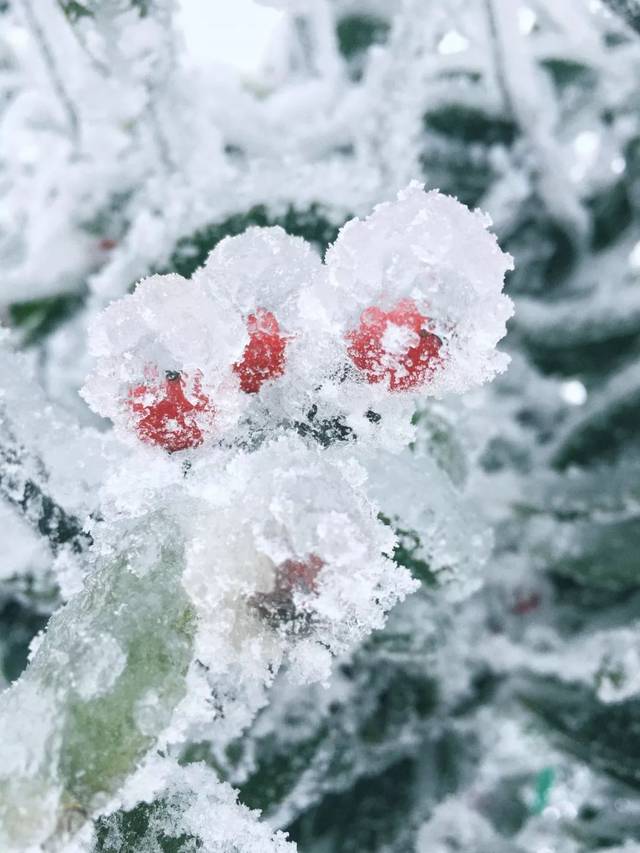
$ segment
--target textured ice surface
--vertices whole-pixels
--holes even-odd
[[[198,655],[212,673],[233,671],[236,678],[251,677],[269,680],[284,652],[293,651],[292,677],[325,681],[329,674],[330,652],[340,653],[355,645],[364,635],[383,624],[384,613],[398,600],[416,587],[409,574],[382,555],[392,552],[395,539],[390,529],[377,520],[374,509],[359,488],[365,472],[343,455],[310,453],[302,442],[282,439],[252,454],[235,456],[213,483],[208,470],[195,470],[186,487],[200,498],[200,514],[194,519],[183,580],[201,620],[197,641]]]
[[[329,274],[329,291],[321,298],[333,321],[347,328],[356,324],[362,311],[371,306],[393,308],[401,299],[410,298],[431,321],[431,328],[443,341],[442,367],[435,371],[427,386],[427,393],[459,392],[490,378],[506,366],[506,356],[497,354],[494,347],[506,332],[505,324],[512,312],[511,302],[502,292],[505,272],[513,267],[511,257],[501,251],[494,236],[489,233],[490,218],[478,211],[472,212],[456,200],[436,191],[424,192],[421,185],[413,183],[398,195],[397,201],[378,205],[367,219],[348,221],[327,254],[326,262]]]
[[[97,364],[82,393],[98,413],[112,418],[123,435],[131,425],[130,396],[141,383],[161,381],[167,372],[180,373],[187,383],[187,398],[195,377],[216,414],[212,421],[204,415],[193,415],[207,440],[228,435],[242,416],[250,432],[276,429],[293,421],[305,434],[330,441],[332,430],[345,438],[374,439],[385,446],[399,448],[410,439],[406,429],[410,394],[458,393],[489,379],[505,367],[508,357],[495,351],[511,312],[511,302],[502,293],[505,272],[513,265],[488,230],[489,218],[436,191],[426,193],[416,182],[400,193],[396,201],[379,205],[367,219],[347,222],[322,264],[309,245],[277,228],[251,228],[241,235],[223,240],[189,282],[174,274],[142,280],[133,294],[114,303],[93,323],[91,350]],[[234,367],[244,356],[252,321],[265,311],[283,343],[283,367],[260,385],[255,396],[243,393]],[[360,334],[359,352],[377,365],[373,376],[350,351],[350,344],[367,311],[382,312],[375,342]],[[426,369],[420,368],[416,348],[423,336],[437,336],[439,352]],[[420,331],[406,324],[398,305],[405,305],[421,326]],[[394,376],[400,390],[388,392]],[[393,322],[383,319],[391,311]]]
[[[70,599],[33,646],[30,665],[20,680],[0,698],[0,722],[17,735],[0,747],[1,837],[7,851],[66,837],[71,845],[88,817],[154,799],[148,844],[158,831],[200,839],[206,849],[286,850],[290,844],[258,823],[204,765],[178,768],[170,763],[186,743],[206,743],[213,756],[242,734],[269,700],[269,691],[279,670],[291,685],[329,684],[334,658],[354,653],[367,636],[384,625],[389,610],[420,585],[392,556],[411,541],[414,562],[457,595],[472,592],[489,544],[484,531],[466,522],[455,461],[432,458],[422,431],[411,425],[418,395],[459,392],[488,379],[506,363],[494,351],[512,307],[501,289],[511,259],[500,252],[484,217],[452,199],[413,184],[366,219],[347,223],[323,263],[309,245],[277,228],[255,228],[221,242],[190,280],[174,274],[143,279],[133,292],[110,304],[92,323],[90,344],[94,365],[82,394],[98,414],[112,419],[119,445],[95,495],[88,577],[74,576],[65,585]],[[153,792],[137,786],[134,770],[156,747],[169,757],[166,765],[153,765],[165,782]],[[411,492],[418,464],[434,493],[418,504]],[[26,791],[39,800],[30,825],[20,818]],[[355,356],[353,334],[367,309],[377,322],[360,330]],[[108,826],[117,847],[119,827],[117,814]],[[15,717],[24,702],[32,716]]]

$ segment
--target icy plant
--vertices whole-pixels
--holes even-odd
[[[5,851],[76,849],[91,843],[90,819],[150,802],[149,832],[198,839],[205,850],[280,851],[291,846],[281,835],[271,835],[205,765],[175,763],[187,744],[207,742],[221,751],[251,725],[280,669],[292,684],[330,684],[333,658],[354,652],[369,633],[383,626],[388,610],[420,585],[393,557],[400,542],[389,520],[397,518],[397,494],[386,495],[375,457],[400,452],[417,436],[411,422],[417,396],[467,391],[504,369],[507,359],[495,351],[512,308],[501,287],[512,258],[500,251],[486,216],[415,182],[363,220],[351,220],[321,261],[309,245],[277,228],[254,228],[222,241],[189,280],[175,274],[150,276],[96,317],[89,342],[95,365],[81,393],[97,413],[112,419],[122,450],[118,461],[106,475],[88,530],[92,540],[76,591],[33,643],[27,671],[0,699],[0,845]],[[114,818],[100,843],[117,847],[120,829]]]

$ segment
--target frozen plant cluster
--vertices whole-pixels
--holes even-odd
[[[272,828],[287,830],[303,852],[525,853],[636,850],[640,839],[638,625],[640,341],[640,113],[637,87],[640,59],[635,0],[443,0],[279,0],[272,48],[258,73],[192,63],[179,3],[168,0],[15,0],[0,4],[0,314],[21,354],[0,347],[0,681],[8,686],[25,669],[28,643],[65,600],[36,656],[70,662],[36,692],[50,705],[42,731],[57,732],[46,789],[67,778],[59,830],[96,853],[229,846],[238,799],[263,815],[236,814],[267,850]],[[363,279],[353,300],[316,295],[316,276],[340,280],[363,268],[376,283],[380,240],[324,269],[312,251],[283,249],[301,272],[288,301],[253,303],[272,276],[243,284],[233,239],[251,226],[281,226],[323,254],[346,220],[365,215],[415,178],[490,214],[500,245],[516,259],[506,287],[516,306],[505,345],[512,363],[495,381],[476,388],[462,353],[483,349],[479,372],[501,367],[480,340],[492,310],[474,293],[475,311],[464,314],[433,292],[412,295],[415,305],[380,301]],[[340,619],[325,584],[331,560],[262,559],[240,594],[207,576],[209,549],[231,573],[219,531],[234,517],[234,547],[280,554],[262,513],[271,489],[257,490],[275,455],[287,456],[294,471],[322,470],[326,501],[339,514],[354,495],[378,508],[378,519],[353,511],[352,543],[393,541],[391,558],[422,583],[371,634],[361,620],[371,587],[353,585],[339,592]],[[142,322],[116,321],[140,304],[144,286],[97,322],[97,316],[141,279],[166,272],[180,275],[166,291],[170,324],[146,312],[148,339]],[[199,290],[190,307],[192,328],[217,328],[219,352],[237,329],[226,360],[171,333],[187,309],[178,289]],[[285,471],[273,480],[280,526],[303,537]],[[234,276],[215,263],[215,283],[192,286],[215,246],[234,255]],[[102,733],[118,707],[130,708],[142,738]],[[241,4],[200,3],[192,19],[199,36],[216,27],[217,10]],[[105,805],[94,779],[122,779],[142,749],[147,757]],[[124,600],[146,601],[138,623],[110,605],[115,586]],[[15,711],[8,740],[29,744],[34,728]],[[249,660],[240,641],[256,626],[255,674],[235,674]],[[228,312],[223,326],[207,316],[211,286]],[[57,710],[74,683],[83,699],[62,716]],[[121,742],[105,767],[91,744]],[[415,358],[402,359],[402,344],[426,331]],[[82,595],[93,577],[94,617],[85,613]],[[414,218],[408,205],[397,230],[402,244]],[[214,802],[222,833],[202,828]],[[91,410],[77,392],[92,372],[86,392],[106,419]],[[455,269],[476,251],[464,244],[453,252]],[[314,301],[319,327],[304,320]],[[263,673],[285,662],[268,685]],[[51,716],[68,723],[48,730]],[[306,357],[316,376],[307,383]]]
[[[113,420],[122,455],[105,475],[87,531],[91,538],[87,568],[77,565],[76,590],[33,644],[27,671],[0,699],[0,721],[7,736],[0,747],[0,839],[4,851],[91,849],[91,820],[137,802],[154,802],[160,810],[149,826],[199,838],[206,850],[281,851],[291,846],[281,835],[267,836],[208,766],[175,764],[187,744],[206,742],[221,751],[251,725],[280,669],[292,684],[330,683],[333,657],[353,652],[367,635],[383,626],[387,612],[420,585],[393,557],[398,544],[375,464],[381,454],[401,454],[416,434],[411,422],[417,395],[462,392],[489,379],[505,367],[506,358],[495,351],[512,308],[501,288],[512,261],[488,230],[489,218],[414,182],[363,220],[348,221],[322,262],[309,245],[277,228],[253,228],[222,241],[189,280],[174,274],[144,278],[133,292],[110,304],[93,322],[90,344],[95,364],[82,392],[91,407]]]

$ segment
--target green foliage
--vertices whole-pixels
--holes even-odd
[[[503,236],[504,247],[518,260],[515,270],[509,274],[507,282],[508,291],[512,295],[552,296],[554,292],[560,289],[577,262],[579,255],[575,240],[564,225],[550,216],[543,203],[536,195],[532,194],[519,211],[517,216]]]
[[[435,586],[437,582],[436,576],[425,561],[420,558],[421,542],[415,531],[402,529],[399,525],[399,519],[392,520],[380,512],[377,517],[385,524],[394,528],[397,539],[391,558],[398,564],[408,569],[414,578],[429,587]]]
[[[640,385],[636,380],[618,393],[610,393],[607,404],[586,412],[584,417],[578,420],[558,446],[553,458],[554,465],[560,469],[565,469],[572,465],[586,465],[597,460],[602,461],[614,462],[625,448],[637,447],[638,443],[637,425],[640,417]]]
[[[323,844],[328,849],[351,853],[379,850],[403,836],[409,841],[410,835],[407,819],[410,813],[410,805],[416,795],[417,777],[415,764],[408,758],[397,762],[380,774],[359,779],[350,791],[327,796],[317,807],[302,816],[288,828],[292,838],[297,841],[302,850],[311,849],[312,845]]]
[[[455,792],[463,780],[473,749],[456,735],[444,730],[417,745],[410,755],[391,762],[381,770],[359,777],[348,790],[329,794],[316,806],[303,814],[287,828],[292,838],[297,841],[301,850],[325,849],[345,853],[396,851],[400,853],[412,850],[418,821],[427,816],[434,803]]]
[[[141,17],[146,17],[148,14],[153,4],[153,0],[130,0],[132,8],[136,9]]]
[[[351,14],[342,17],[337,21],[336,32],[340,53],[348,60],[352,60],[360,56],[368,50],[372,45],[384,43],[388,37],[390,26],[388,21],[380,17],[369,14]]]
[[[460,103],[451,103],[426,112],[423,119],[426,131],[437,133],[451,140],[468,145],[477,144],[488,146],[499,144],[506,146],[512,145],[518,133],[517,127],[513,121],[496,114],[490,115],[481,108]]]
[[[521,699],[557,739],[560,746],[582,760],[630,786],[640,789],[640,733],[637,724],[640,713],[640,700],[636,698],[610,704],[601,703],[593,691],[582,685],[565,683],[550,677],[544,679],[530,675],[518,686]]]
[[[555,780],[555,774],[553,768],[547,767],[542,769],[535,780],[535,798],[531,807],[531,811],[535,814],[541,814],[549,803],[549,796]]]
[[[500,115],[490,113],[479,107],[456,101],[431,107],[422,117],[425,132],[421,160],[424,176],[428,184],[457,197],[470,206],[476,206],[498,176],[491,157],[492,151],[496,146],[508,148],[513,144],[519,132],[513,121]]]
[[[9,317],[11,325],[20,330],[25,345],[31,345],[37,343],[45,338],[75,315],[84,305],[86,298],[86,291],[76,291],[23,302],[16,302],[9,306]]]
[[[275,214],[264,205],[257,205],[245,213],[236,214],[219,223],[213,223],[180,240],[175,247],[165,270],[175,272],[189,278],[196,269],[204,263],[211,250],[225,237],[239,234],[251,226],[270,226],[279,225],[291,234],[302,237],[316,246],[321,253],[335,238],[339,229],[328,213],[315,203],[305,210],[298,210],[292,206],[288,207],[283,214]]]
[[[640,4],[639,0],[604,0],[607,6],[613,11],[624,18],[627,22],[636,32],[640,32]]]
[[[21,593],[5,588],[0,594],[0,673],[8,683],[16,680],[26,666],[29,646],[34,636],[45,627],[49,617],[49,609],[42,602],[39,607],[37,594],[26,591]]]
[[[88,2],[79,2],[79,0],[57,0],[61,9],[70,22],[74,23],[79,20],[86,17],[95,17],[96,11],[100,10],[100,0],[88,0]],[[146,17],[152,7],[154,0],[127,0],[122,4],[123,8],[128,4],[130,8],[136,10],[141,17]]]
[[[561,94],[568,89],[578,87],[591,90],[597,85],[597,74],[595,70],[581,62],[563,57],[548,57],[541,60],[541,66],[548,71],[555,85]]]
[[[623,178],[604,188],[589,199],[587,203],[591,214],[592,230],[592,247],[594,251],[599,251],[616,241],[632,222],[633,210],[627,187],[627,180]]]
[[[97,822],[96,829],[97,838],[94,853],[140,853],[147,850],[156,853],[194,853],[202,848],[201,841],[181,834],[171,835],[163,818],[169,807],[161,800],[152,804],[142,803],[127,812],[120,811],[106,818],[102,818]]]
[[[89,814],[96,795],[113,794],[119,784],[130,775],[170,719],[173,710],[186,691],[185,678],[192,655],[194,615],[181,581],[182,562],[179,555],[166,550],[156,564],[140,574],[125,560],[105,564],[94,570],[81,592],[55,612],[28,669],[13,690],[3,695],[0,714],[12,713],[12,703],[24,692],[35,691],[42,697],[42,712],[50,718],[40,724],[55,724],[60,740],[51,746],[54,759],[34,767],[24,784],[42,792],[52,788],[62,793],[60,808],[71,821],[73,815]],[[10,827],[21,807],[21,789],[5,777],[0,779],[0,814]],[[96,681],[96,672],[102,666],[109,666]]]
[[[70,22],[74,23],[78,20],[84,17],[93,17],[94,13],[92,10],[82,3],[78,2],[78,0],[59,0],[59,4],[63,12]]]
[[[168,723],[172,710],[185,692],[184,680],[191,657],[194,619],[190,604],[180,584],[180,564],[169,558],[168,562],[139,578],[127,567],[114,568],[102,583],[90,584],[83,600],[75,605],[84,614],[97,614],[98,623],[85,627],[69,618],[54,616],[47,637],[69,631],[76,633],[80,627],[80,643],[67,636],[66,647],[82,655],[82,634],[88,630],[108,630],[126,650],[126,666],[111,689],[92,698],[72,697],[66,706],[63,733],[64,748],[61,757],[61,774],[66,783],[66,794],[74,802],[87,805],[95,794],[109,789],[115,781],[124,779],[152,744],[158,731]],[[134,712],[135,708],[147,696],[152,703],[150,710],[154,721],[141,725]],[[111,607],[122,602],[131,603],[112,612]],[[136,602],[144,602],[144,611],[131,612],[138,609]],[[48,672],[42,672],[46,684],[51,677]],[[102,748],[108,742],[109,749]]]

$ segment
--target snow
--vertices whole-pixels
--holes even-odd
[[[330,683],[333,658],[352,653],[370,633],[384,625],[388,612],[420,585],[392,556],[397,540],[391,526],[380,515],[410,522],[424,539],[421,554],[444,584],[456,582],[467,595],[474,585],[456,562],[455,526],[435,532],[445,508],[434,503],[430,511],[402,520],[403,488],[394,489],[395,506],[379,488],[385,480],[371,460],[376,447],[395,454],[414,437],[411,421],[417,394],[374,384],[348,364],[347,334],[366,305],[387,307],[406,297],[425,310],[446,343],[436,394],[488,380],[506,361],[492,354],[512,308],[501,287],[511,259],[500,252],[484,215],[470,212],[455,200],[413,184],[366,219],[346,223],[323,263],[310,245],[278,228],[253,228],[221,242],[190,280],[175,274],[150,276],[95,317],[90,326],[90,350],[94,365],[81,393],[99,415],[113,419],[117,451],[97,495],[101,521],[93,524],[92,570],[85,584],[65,558],[57,563],[69,603],[33,650],[29,671],[0,706],[0,715],[10,713],[14,700],[57,669],[49,719],[65,732],[49,756],[30,740],[23,749],[36,750],[29,778],[46,793],[33,843],[43,843],[59,808],[48,792],[70,791],[88,814],[105,797],[117,798],[124,771],[106,766],[96,781],[91,774],[106,760],[84,742],[83,722],[74,720],[86,705],[117,728],[123,715],[135,722],[121,748],[138,761],[155,740],[171,753],[187,738],[223,744],[240,735],[264,705],[280,668],[292,684]],[[240,387],[236,366],[247,353],[253,314],[265,317],[256,327],[258,334],[285,336],[285,366],[274,371],[267,350],[257,348],[255,358],[265,358],[266,378],[248,391]],[[139,662],[138,644],[160,642],[154,615],[159,609],[168,621],[164,655],[144,667],[146,689],[133,696],[128,685]],[[211,772],[192,766],[182,772],[180,821],[206,842],[213,826],[185,805],[190,777]],[[394,357],[416,343],[398,319],[380,340]],[[242,833],[241,809],[224,796],[216,811],[220,833],[229,808],[229,833]],[[20,803],[20,789],[5,775],[7,826]],[[90,771],[78,774],[69,755],[81,747]],[[483,551],[484,533],[470,537],[471,553]],[[157,395],[166,382],[175,390],[159,405]],[[136,421],[140,410],[151,419],[142,433]],[[3,843],[12,851],[17,843],[10,829]],[[37,447],[38,433],[28,426],[29,444]],[[258,827],[251,818],[246,850]],[[166,660],[174,661],[170,677],[162,675]],[[64,648],[73,633],[73,656]],[[420,378],[429,394],[431,376]],[[182,405],[192,420],[184,427]],[[275,850],[287,844],[274,836]],[[406,459],[407,484],[413,464]]]
[[[93,13],[69,26],[55,0],[29,0],[1,14],[0,184],[1,317],[40,297],[72,295],[78,311],[18,356],[33,323],[0,341],[0,471],[3,596],[42,615],[65,603],[31,643],[29,668],[0,700],[0,848],[8,853],[89,853],[99,819],[114,851],[126,844],[126,811],[149,806],[141,853],[187,835],[186,848],[283,853],[296,847],[276,830],[385,773],[401,758],[418,767],[409,822],[419,828],[415,851],[580,853],[583,809],[594,804],[615,821],[616,852],[638,849],[620,839],[634,818],[633,803],[598,769],[553,745],[513,694],[536,677],[587,695],[600,711],[624,713],[640,692],[633,545],[639,507],[638,470],[622,429],[638,398],[637,360],[623,348],[638,335],[640,251],[633,226],[594,252],[588,225],[614,183],[634,209],[637,47],[614,16],[583,3],[392,0],[239,0],[235,3],[160,0],[142,17],[126,3],[85,0]],[[253,781],[267,750],[294,759],[316,738],[319,748],[263,816],[246,808],[234,788]],[[466,142],[425,125],[425,113],[445,119],[451,107],[513,125],[514,141]],[[256,313],[260,332],[283,343],[284,359],[254,393],[243,389],[237,365],[245,358]],[[386,39],[350,61],[339,53],[336,22],[349,14],[379,16],[390,26]],[[359,367],[348,350],[370,309],[397,320],[378,324],[379,371]],[[574,273],[556,282],[542,269],[553,241],[537,226],[565,235]],[[391,390],[389,377],[412,378],[406,356],[431,334],[441,342],[419,381]],[[515,240],[517,309],[504,353],[501,345],[513,308],[502,286],[513,263],[492,232]],[[560,58],[590,71],[598,85],[556,87],[550,68]],[[433,186],[455,191],[478,171],[487,190],[473,211]],[[453,792],[438,790],[450,743],[466,754]],[[524,815],[522,829],[504,838],[490,809],[505,802]],[[153,414],[168,382],[177,382],[188,409]],[[585,592],[594,582],[589,614],[574,600],[560,602],[555,583]],[[413,708],[402,687],[438,692],[428,710]],[[574,360],[558,374],[542,374],[536,363],[559,353]],[[65,522],[40,537],[43,498]],[[616,448],[617,462],[592,461],[593,437]],[[536,777],[552,768],[553,784],[536,814]],[[173,272],[190,254],[204,264],[188,278]],[[308,236],[308,241],[278,227],[244,227],[254,221],[279,222]],[[575,355],[599,347],[599,363],[585,367]],[[419,331],[398,321],[398,304],[421,323]],[[385,714],[383,735],[370,734],[375,714]],[[619,344],[622,370],[608,356]],[[57,543],[69,520],[75,534]]]

